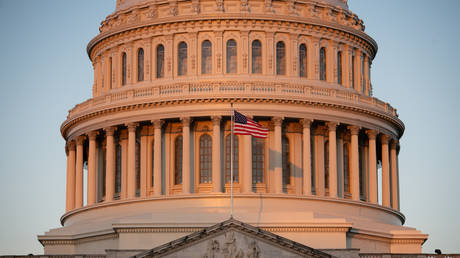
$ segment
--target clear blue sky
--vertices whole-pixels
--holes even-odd
[[[86,54],[86,45],[98,32],[99,23],[114,9],[115,0],[43,0],[39,1],[11,0],[0,0],[0,85],[1,89],[0,120],[0,254],[38,254],[44,251],[35,236],[60,225],[59,220],[65,209],[65,184],[66,164],[64,148],[65,143],[60,135],[59,126],[66,119],[68,109],[90,97],[93,76],[91,64]],[[401,141],[400,164],[401,209],[407,218],[406,225],[415,227],[431,236],[424,246],[424,252],[432,252],[436,247],[446,252],[460,252],[460,169],[454,164],[460,156],[458,127],[460,129],[460,50],[460,0],[349,0],[350,9],[365,21],[367,33],[379,43],[379,51],[373,64],[372,79],[375,96],[392,104],[398,111],[406,126],[406,131]]]

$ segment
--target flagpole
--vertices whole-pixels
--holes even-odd
[[[233,136],[234,122],[234,116],[233,103],[231,103],[231,134],[230,138],[231,144],[230,142],[231,147],[230,154],[230,169],[231,193],[230,199],[231,203],[231,208],[230,215],[232,219],[233,217],[233,162],[234,156],[233,158],[234,153],[233,148],[234,148],[233,144],[233,140],[234,134]]]

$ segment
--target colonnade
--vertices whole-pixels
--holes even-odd
[[[219,193],[226,192],[225,171],[222,139],[229,134],[229,119],[215,116],[210,119],[185,117],[178,119],[145,121],[108,127],[86,133],[71,140],[66,144],[67,162],[66,212],[83,206],[84,172],[85,163],[87,167],[87,196],[86,205],[92,205],[98,202],[111,202],[117,199],[129,199],[166,196],[173,194],[193,194],[205,192]],[[253,139],[249,136],[235,136],[239,139],[237,159],[238,176],[235,183],[238,193],[248,194],[260,191],[267,193],[280,194],[289,193],[298,195],[348,199],[378,204],[378,164],[381,164],[381,188],[382,196],[381,205],[394,209],[399,211],[398,160],[398,140],[372,129],[330,121],[322,121],[307,119],[273,117],[260,123],[269,128],[269,137],[263,141],[265,150],[263,165],[265,178],[261,188],[256,187],[253,178],[253,162],[252,157]],[[200,162],[201,148],[197,133],[210,135],[212,140],[211,167],[210,182],[200,182],[201,168],[197,167]],[[283,173],[287,173],[293,178],[289,183],[293,191],[288,192],[283,182]],[[284,160],[287,156],[283,151],[284,138],[290,139],[288,161]],[[182,136],[181,147],[174,146],[178,135]],[[287,172],[282,162],[292,163]]]

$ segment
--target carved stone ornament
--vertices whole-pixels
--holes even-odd
[[[224,11],[224,4],[223,0],[216,0],[216,10],[222,12]]]
[[[158,17],[158,9],[156,4],[149,6],[146,16],[146,17],[150,19],[153,19]]]
[[[195,14],[199,14],[200,12],[200,4],[199,0],[192,0],[192,9]]]
[[[265,10],[265,12],[273,12],[272,5],[272,0],[265,0],[265,6],[264,4]]]
[[[296,6],[296,1],[294,0],[288,0],[288,6],[290,15],[291,14],[293,14],[297,15],[296,9],[295,4]]]
[[[249,12],[249,9],[248,0],[240,0],[241,4],[240,11],[245,12]]]
[[[178,11],[177,2],[175,1],[170,1],[169,4],[170,7],[169,14],[173,16],[177,16],[178,15]]]

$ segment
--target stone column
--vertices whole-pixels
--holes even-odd
[[[161,143],[162,137],[161,133],[163,122],[162,120],[155,120],[153,121],[152,121],[154,125],[154,192],[156,196],[161,195],[162,193],[162,180],[161,173],[162,175],[161,166],[161,161],[162,157],[161,148]]]
[[[115,154],[114,134],[116,127],[109,127],[104,129],[106,134],[106,180],[105,185],[106,183],[105,202],[112,201],[115,191],[115,158],[116,152]]]
[[[390,186],[389,155],[389,150],[388,145],[390,138],[388,135],[382,135],[381,137],[382,149],[382,204],[383,206],[390,207]]]
[[[308,119],[303,119],[302,118],[301,123],[303,126],[303,181],[303,194],[306,195],[311,195],[311,143],[311,139],[310,128],[312,120]]]
[[[190,160],[190,124],[191,120],[190,117],[184,117],[182,118],[181,119],[182,123],[183,143],[183,158],[182,163],[183,161],[182,168],[182,193],[185,194],[190,194],[191,179],[190,178],[190,165],[191,167]]]
[[[376,139],[377,131],[373,130],[366,130],[366,134],[368,135],[369,143],[369,201],[372,203],[377,204],[378,202],[378,189],[377,168],[376,146]]]
[[[128,125],[127,123],[128,131],[128,158],[127,165],[128,163],[127,174],[127,197],[128,199],[137,197],[136,196],[136,166],[135,162],[136,154],[136,129],[138,125],[138,123],[129,123]]]
[[[88,162],[88,166],[87,187],[87,205],[95,204],[96,200],[96,146],[96,137],[99,133],[97,131],[93,131],[89,133],[88,134],[89,141]]]
[[[359,154],[358,137],[360,129],[358,126],[349,126],[348,129],[350,130],[351,136],[351,172],[350,170],[351,178],[351,190],[352,200],[359,201],[360,199],[359,175]]]
[[[329,132],[329,196],[335,198],[337,198],[337,152],[336,131],[337,123],[335,122],[328,122],[327,125]]]
[[[319,126],[313,132],[314,136],[314,140],[315,162],[314,161],[315,167],[315,191],[317,196],[325,196],[325,178],[324,145],[324,136],[326,132],[324,126]]]
[[[252,193],[252,136],[248,135],[243,135],[240,139],[244,140],[243,141],[243,148],[240,148],[240,150],[244,150],[244,163],[243,161],[244,167],[240,171],[239,178],[243,180],[242,181],[243,185],[242,190],[243,193]]]
[[[397,156],[397,150],[398,140],[394,139],[393,139],[390,146],[391,166],[391,188],[392,204],[392,208],[396,210],[400,209],[399,208],[398,199],[399,192],[398,185],[398,177]]]
[[[83,161],[84,163],[83,154],[83,145],[86,138],[84,135],[77,137],[76,158],[76,180],[75,201],[75,208],[79,208],[83,206]]]
[[[66,198],[66,211],[69,211],[75,208],[75,176],[76,178],[75,171],[76,166],[75,161],[76,157],[75,156],[75,146],[75,142],[71,140],[68,144],[68,156],[67,177]]]
[[[283,118],[279,117],[274,117],[273,116],[272,121],[274,125],[274,156],[273,154],[274,159],[273,163],[274,169],[274,190],[276,194],[282,193],[283,189],[283,182],[282,177],[283,179],[282,158],[282,124]]]
[[[219,116],[213,116],[212,118],[213,128],[212,151],[212,176],[213,188],[213,192],[222,192],[221,185],[222,185],[221,174],[221,146],[220,127],[221,117]]]

